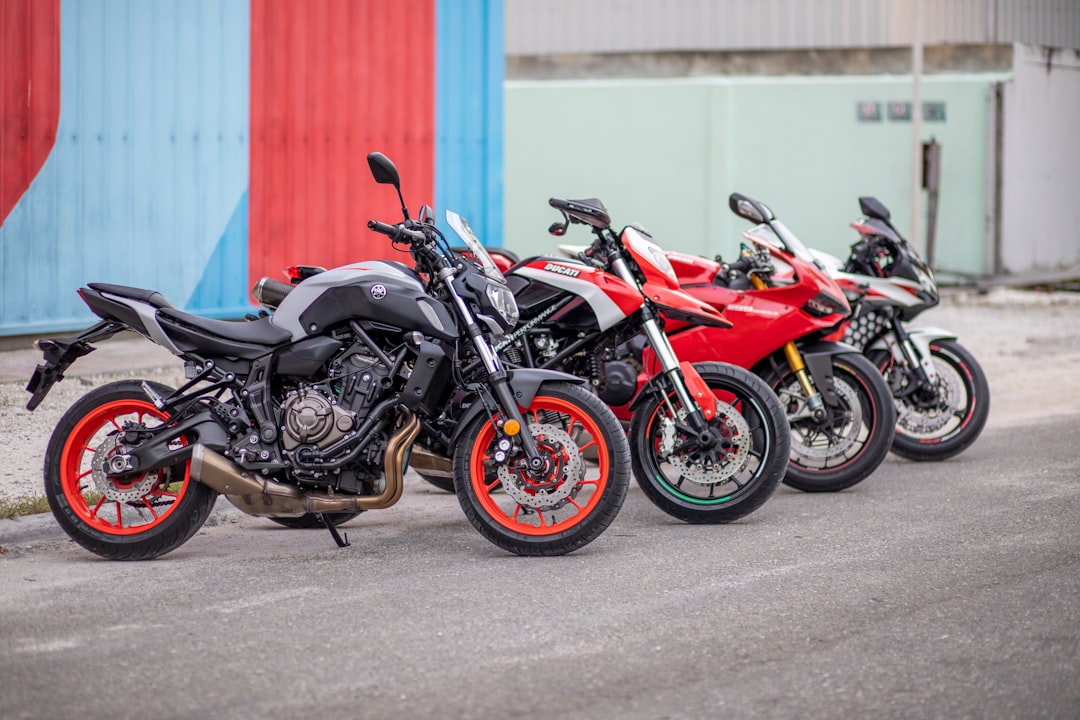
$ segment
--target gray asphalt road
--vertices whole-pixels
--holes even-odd
[[[0,564],[0,718],[409,718],[1077,718],[1080,713],[1080,499],[1075,448],[1080,446],[1080,415],[1070,414],[1007,427],[992,426],[968,452],[944,464],[912,464],[891,457],[870,479],[845,493],[811,496],[784,488],[758,512],[739,524],[705,528],[672,522],[634,488],[613,527],[585,550],[563,558],[527,559],[506,555],[480,537],[463,518],[455,499],[413,481],[397,508],[367,514],[347,525],[353,546],[339,551],[325,531],[291,531],[219,506],[210,525],[177,551],[157,561],[136,564],[101,561],[69,542],[48,516],[0,523],[6,556]]]

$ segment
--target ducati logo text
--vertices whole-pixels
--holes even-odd
[[[546,271],[552,272],[570,277],[576,277],[580,275],[580,271],[579,270],[552,263],[547,263],[543,269]]]

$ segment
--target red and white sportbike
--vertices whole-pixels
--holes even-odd
[[[900,456],[917,461],[942,460],[962,452],[979,437],[989,413],[989,388],[985,374],[971,353],[957,342],[955,333],[934,327],[909,327],[905,324],[939,303],[939,295],[932,271],[891,223],[889,210],[874,197],[860,197],[859,202],[863,216],[850,224],[861,234],[846,262],[818,250],[814,252],[841,286],[853,307],[845,340],[863,351],[881,370],[892,390],[897,410],[897,423],[891,450]]]
[[[722,523],[741,518],[759,507],[773,493],[785,471],[790,447],[788,424],[776,395],[758,378],[742,368],[718,362],[680,362],[664,328],[692,325],[731,327],[721,312],[683,292],[663,250],[639,227],[631,225],[618,232],[612,230],[609,216],[601,201],[552,199],[549,203],[563,214],[563,222],[552,225],[548,232],[562,237],[571,223],[589,226],[595,239],[575,260],[539,256],[519,262],[505,273],[520,312],[519,325],[495,348],[511,362],[531,367],[562,370],[587,379],[597,394],[628,424],[634,476],[648,498],[668,513],[687,522]],[[646,344],[643,364],[630,342],[643,336]]]
[[[775,390],[787,414],[792,434],[790,462],[784,483],[806,492],[831,492],[851,487],[869,476],[887,456],[894,432],[895,416],[890,389],[876,367],[855,348],[839,341],[850,309],[839,286],[815,261],[810,251],[763,203],[736,192],[728,200],[734,213],[757,224],[743,233],[754,249],[746,246],[740,258],[732,263],[672,253],[667,254],[686,293],[724,311],[735,327],[722,332],[710,327],[695,327],[671,333],[671,342],[679,356],[692,361],[707,358],[730,362],[753,371]]]

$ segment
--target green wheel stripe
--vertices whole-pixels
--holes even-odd
[[[720,498],[715,498],[710,500],[692,497],[684,494],[671,485],[660,474],[655,477],[659,483],[670,491],[674,495],[688,502],[696,504],[705,505],[720,504],[728,501],[733,497],[730,495]]]

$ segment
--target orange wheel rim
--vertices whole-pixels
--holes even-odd
[[[610,469],[608,449],[599,424],[575,404],[558,398],[537,396],[524,414],[525,424],[524,432],[532,432],[542,425],[559,425],[563,430],[556,439],[539,434],[537,444],[552,470],[549,476],[533,478],[519,471],[505,470],[517,488],[513,495],[501,490],[503,483],[491,461],[491,447],[496,438],[494,428],[490,422],[483,426],[471,449],[469,483],[483,511],[503,528],[526,535],[541,537],[564,532],[585,520],[598,507],[607,486]],[[576,466],[576,462],[582,462],[580,477],[561,478],[561,473]],[[558,499],[545,508],[541,492]],[[573,438],[573,448],[565,446],[565,437]],[[584,460],[595,449],[596,461]],[[514,495],[527,497],[527,501],[519,501]],[[553,413],[559,423],[553,423]]]
[[[60,461],[60,483],[64,497],[72,510],[81,520],[96,530],[111,535],[132,535],[144,532],[161,524],[175,511],[190,484],[189,462],[183,463],[179,477],[169,469],[160,469],[121,480],[94,477],[93,460],[99,448],[129,421],[140,423],[150,420],[161,421],[168,417],[147,401],[128,399],[107,403],[95,408],[79,421],[68,436],[63,448]],[[177,444],[186,444],[185,440],[178,440]]]

